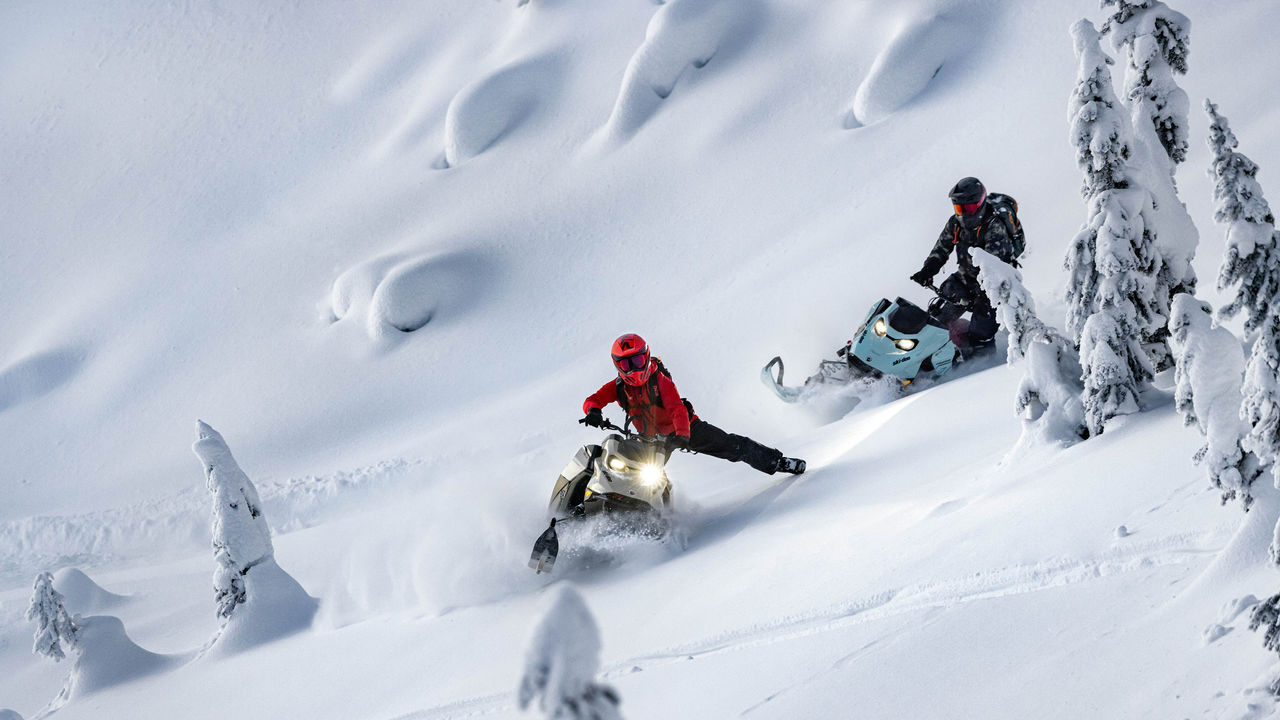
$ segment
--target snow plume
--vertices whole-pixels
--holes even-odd
[[[599,664],[600,642],[598,628],[581,595],[570,586],[565,586],[559,593],[548,612],[536,629],[527,656],[518,696],[521,709],[525,709],[536,697],[547,718],[557,720],[621,720],[618,695],[611,686],[596,683],[595,678]]]
[[[230,650],[243,649],[306,627],[314,616],[316,603],[297,582],[276,564],[269,529],[260,509],[261,503],[254,485],[238,465],[221,435],[205,423],[198,422],[199,438],[192,448],[204,467],[207,488],[213,500],[212,541],[216,566],[213,578],[217,613],[223,624],[214,640],[215,645]]]
[[[1195,455],[1197,462],[1205,466],[1214,487],[1221,491],[1223,503],[1238,497],[1247,511],[1252,503],[1251,485],[1262,472],[1258,456],[1241,448],[1241,440],[1247,429],[1240,417],[1241,393],[1244,360],[1238,340],[1228,329],[1213,326],[1211,306],[1186,294],[1179,294],[1174,300],[1169,326],[1171,347],[1176,361],[1176,406],[1188,425],[1195,424],[1207,442]]]
[[[1276,230],[1274,217],[1256,177],[1259,167],[1245,155],[1235,151],[1238,143],[1225,118],[1217,112],[1217,106],[1206,99],[1204,107],[1211,121],[1208,144],[1214,156],[1209,173],[1214,182],[1215,220],[1226,227],[1226,249],[1219,272],[1218,288],[1223,291],[1235,285],[1234,298],[1219,311],[1225,317],[1233,317],[1243,309],[1247,310],[1244,325],[1246,336],[1252,336],[1264,322],[1272,299],[1280,290],[1280,233]]]
[[[1009,331],[1008,362],[1024,361],[1025,375],[1019,387],[1015,407],[1018,414],[1024,417],[1024,438],[1036,437],[1043,441],[1070,444],[1088,436],[1083,413],[1080,359],[1073,345],[1055,329],[1037,318],[1033,299],[1017,270],[984,250],[973,249],[973,261],[979,269],[979,283],[997,309],[1001,325]]]
[[[70,649],[75,647],[80,633],[80,628],[75,620],[69,616],[63,605],[64,597],[54,588],[52,575],[46,571],[38,575],[34,582],[32,598],[26,614],[27,619],[36,623],[36,629],[33,646],[33,653],[47,656],[59,661],[65,657],[63,643]]]
[[[1155,289],[1155,269],[1160,266],[1150,218],[1154,203],[1151,194],[1134,180],[1129,161],[1133,151],[1128,118],[1119,111],[1108,68],[1112,61],[1100,48],[1098,32],[1088,20],[1080,20],[1072,28],[1079,65],[1079,81],[1070,101],[1071,137],[1077,149],[1077,161],[1085,176],[1083,193],[1089,202],[1089,217],[1069,249],[1065,264],[1070,276],[1067,290],[1068,329],[1079,348],[1085,389],[1083,398],[1089,434],[1100,434],[1107,420],[1116,415],[1136,412],[1139,387],[1151,379],[1155,369],[1142,340],[1158,336],[1165,321]]]

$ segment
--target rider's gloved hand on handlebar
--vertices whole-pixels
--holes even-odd
[[[931,285],[933,281],[933,274],[926,269],[922,269],[909,277],[909,279],[923,287],[927,287]]]
[[[674,433],[667,436],[667,441],[670,447],[677,449],[688,449],[689,445],[689,437],[679,435]]]
[[[593,408],[582,418],[578,422],[589,427],[602,428],[606,427],[606,422],[602,415],[601,408]]]

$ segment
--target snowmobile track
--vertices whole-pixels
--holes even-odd
[[[789,615],[662,650],[617,661],[602,669],[601,678],[610,680],[644,670],[718,654],[758,648],[930,609],[947,610],[969,603],[1055,589],[1152,568],[1186,564],[1221,551],[1234,528],[1225,526],[1214,532],[1175,534],[1143,543],[1132,543],[1091,558],[1053,558],[1030,564],[1008,566],[938,581],[882,590],[852,601],[806,613]],[[398,716],[390,720],[437,720],[477,717],[516,710],[513,677],[512,691],[477,697]],[[839,662],[843,666],[864,654],[874,643],[854,650]],[[789,690],[784,688],[745,710],[744,715]]]

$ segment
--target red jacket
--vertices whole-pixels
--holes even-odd
[[[662,404],[661,408],[650,401],[648,384],[637,386],[623,384],[629,408],[628,414],[636,431],[644,435],[675,434],[687,439],[690,434],[690,415],[673,381],[664,374],[655,370],[653,374],[657,379],[657,387]],[[617,401],[617,381],[610,380],[584,401],[583,412],[587,413],[594,409],[602,409],[609,404]]]

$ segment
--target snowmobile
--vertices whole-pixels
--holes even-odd
[[[781,357],[775,357],[761,370],[761,379],[783,402],[794,403],[813,395],[823,387],[841,387],[860,381],[895,381],[901,386],[907,386],[922,377],[940,377],[949,373],[960,356],[953,332],[963,334],[968,322],[960,321],[950,328],[924,309],[899,296],[893,302],[885,298],[872,307],[853,339],[836,351],[837,360],[822,360],[817,371],[799,387],[784,385],[784,365]]]
[[[548,507],[550,525],[536,541],[528,565],[538,573],[551,571],[560,552],[557,524],[584,522],[598,518],[607,520],[611,530],[659,538],[667,532],[672,486],[664,468],[672,450],[664,437],[645,437],[606,421],[605,428],[614,431],[599,444],[589,444],[580,448],[556,480]]]

